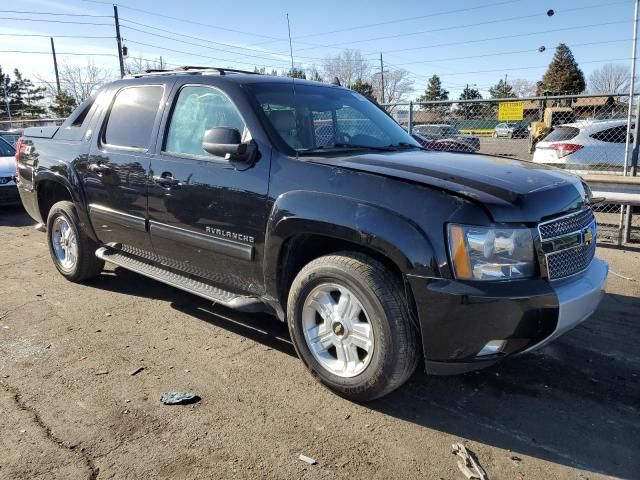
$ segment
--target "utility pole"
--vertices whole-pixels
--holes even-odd
[[[117,5],[113,5],[115,26],[117,43],[118,51],[119,64],[120,68],[121,78],[124,77],[125,72],[124,65],[122,46],[119,21]]]
[[[55,73],[57,89],[57,90],[58,95],[61,91],[60,81],[59,76],[57,60],[54,41],[53,37],[50,37],[51,46],[53,59]]]
[[[383,60],[382,53],[380,53],[380,63],[381,83],[381,103],[385,104],[385,96],[384,91],[385,87],[384,80],[384,73]]]
[[[636,61],[638,34],[638,22],[639,16],[640,0],[634,0],[634,12],[632,46],[631,71],[629,102],[627,121],[626,143],[623,175],[627,176],[629,164],[631,163],[631,171],[629,172],[632,176],[636,175],[638,156],[638,138],[640,118],[636,116],[635,123],[635,132],[633,144],[630,146],[631,126],[635,83],[636,79]],[[624,228],[623,235],[625,243],[629,242],[630,238],[632,217],[631,205],[622,208],[624,212]],[[637,105],[638,111],[640,111],[640,97],[637,101]],[[621,225],[623,219],[621,211]]]

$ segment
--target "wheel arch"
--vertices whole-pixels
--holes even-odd
[[[346,197],[314,192],[291,192],[278,198],[274,204],[267,228],[264,268],[265,282],[268,294],[284,306],[291,282],[300,269],[310,261],[321,256],[347,250],[368,254],[387,266],[405,284],[403,274],[419,272],[429,274],[435,269],[433,250],[429,239],[413,221],[384,208]],[[408,302],[413,302],[410,290],[406,289]]]

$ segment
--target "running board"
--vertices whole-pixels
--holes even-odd
[[[268,311],[269,307],[257,297],[238,295],[215,287],[208,284],[141,260],[135,257],[107,247],[102,247],[95,251],[96,257],[147,277],[174,287],[232,309],[248,312],[261,312]]]

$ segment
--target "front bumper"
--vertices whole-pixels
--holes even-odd
[[[467,282],[406,275],[416,303],[420,325],[427,372],[434,374],[454,374],[486,367],[507,356],[540,348],[588,318],[596,309],[602,297],[608,271],[607,263],[595,257],[586,271],[572,278],[560,282],[549,282],[541,278],[525,280],[497,282]],[[501,341],[500,348],[492,351],[485,348],[490,342]]]

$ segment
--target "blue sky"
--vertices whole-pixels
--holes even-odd
[[[417,94],[424,89],[427,77],[435,73],[441,76],[444,86],[456,97],[467,82],[484,92],[500,78],[538,80],[544,72],[558,43],[565,42],[571,47],[586,76],[606,62],[629,63],[631,49],[633,0],[551,0],[543,5],[529,0],[453,0],[446,2],[407,0],[402,3],[374,0],[363,2],[324,0],[316,2],[289,1],[269,2],[253,0],[223,3],[199,0],[120,0],[119,5],[123,36],[130,55],[156,59],[159,55],[172,64],[218,65],[248,69],[258,66],[286,68],[289,61],[286,14],[290,15],[295,62],[304,67],[322,64],[322,59],[346,48],[359,49],[377,69],[380,51],[389,68],[404,68],[410,72]],[[63,53],[100,54],[91,58],[96,64],[117,73],[118,65],[114,38],[63,39],[62,35],[114,36],[113,18],[24,14],[0,11],[0,27],[2,50],[13,50],[49,52],[49,34],[55,37],[60,62],[84,64],[87,57]],[[110,2],[70,0],[23,0],[4,4],[0,9],[79,15],[113,15]],[[0,63],[5,71],[18,67],[30,76],[53,77],[51,55],[0,52]],[[84,25],[14,20],[5,17],[93,23],[103,23],[107,25]],[[13,34],[47,35],[43,37],[10,36]],[[550,7],[557,12],[551,18],[545,14]]]

